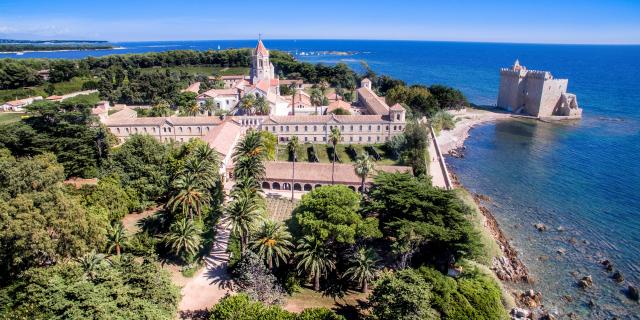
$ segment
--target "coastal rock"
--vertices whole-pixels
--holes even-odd
[[[525,292],[520,292],[515,294],[517,304],[531,309],[541,306],[542,300],[542,294],[539,292],[536,293],[534,290],[531,289]]]
[[[592,309],[595,307],[595,303],[591,298],[587,304],[588,307]]]
[[[526,319],[529,317],[530,313],[530,311],[522,308],[513,308],[510,313],[511,317],[511,319]]]
[[[635,286],[631,285],[629,285],[627,290],[627,294],[628,298],[633,300],[638,301],[640,300],[640,294],[638,290]]]
[[[610,261],[605,259],[606,260],[601,261],[601,263],[608,272],[611,272],[613,269],[613,265]]]
[[[558,254],[563,255],[567,252],[566,251],[564,248],[559,248],[557,251]]]
[[[556,231],[561,232],[565,231],[565,228],[561,226],[560,226],[556,228]]]
[[[579,280],[578,284],[581,288],[585,289],[593,286],[593,281],[591,275],[589,275],[584,277],[580,280]]]
[[[612,276],[612,280],[613,279],[618,283],[620,283],[624,281],[624,278],[620,271],[616,270]]]
[[[540,232],[546,231],[547,229],[546,225],[542,223],[538,223],[533,226]]]

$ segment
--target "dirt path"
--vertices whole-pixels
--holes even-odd
[[[145,218],[153,215],[160,210],[160,206],[156,206],[139,213],[131,213],[126,215],[122,220],[123,225],[128,233],[132,235],[140,231],[138,224],[138,222]]]
[[[209,255],[205,259],[205,268],[187,282],[181,291],[182,295],[182,299],[179,306],[179,310],[181,314],[189,314],[198,312],[210,308],[214,305],[227,294],[232,294],[231,283],[231,279],[227,272],[227,268],[229,256],[227,249],[230,233],[230,227],[228,221],[222,220],[218,224],[214,245]]]

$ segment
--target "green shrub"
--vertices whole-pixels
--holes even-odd
[[[229,319],[238,320],[345,320],[345,318],[326,308],[313,308],[304,310],[301,314],[292,313],[282,309],[280,306],[271,306],[252,300],[245,294],[239,294],[235,295],[224,297],[218,304],[216,304],[210,312],[210,320],[225,320]]]
[[[478,272],[474,269],[466,270],[461,277],[456,279],[445,275],[434,269],[427,267],[420,267],[419,272],[426,282],[432,286],[433,300],[433,308],[440,312],[442,319],[503,319],[507,317],[506,312],[501,300],[501,291],[497,283],[489,277]]]

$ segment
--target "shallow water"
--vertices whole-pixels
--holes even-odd
[[[569,91],[577,94],[585,116],[581,121],[559,124],[524,121],[509,121],[481,126],[471,131],[464,159],[449,159],[450,164],[462,183],[472,191],[490,196],[494,200],[487,205],[518,249],[536,280],[535,289],[543,291],[546,305],[564,312],[573,311],[588,319],[610,318],[613,314],[623,318],[638,318],[640,305],[627,299],[621,291],[623,286],[614,283],[597,263],[602,258],[610,259],[630,283],[640,286],[640,79],[640,46],[534,45],[518,44],[467,43],[401,41],[265,40],[265,46],[297,53],[329,50],[357,52],[349,56],[297,56],[303,61],[329,63],[344,62],[361,71],[360,61],[364,60],[378,73],[388,74],[411,83],[442,83],[460,88],[474,103],[488,105],[495,104],[499,79],[498,69],[513,63],[516,58],[531,69],[551,70],[556,78],[569,78]],[[135,53],[181,49],[206,50],[255,46],[255,41],[197,41],[118,43],[126,49],[116,50],[43,53],[27,53],[21,56],[0,54],[0,57],[28,58],[39,57],[74,58],[120,53]],[[577,288],[571,271],[580,276],[592,274],[595,284],[594,288],[586,291]],[[533,223],[543,222],[552,229],[563,227],[564,232],[550,231],[541,234],[533,228]],[[585,305],[591,298],[597,306],[592,310]],[[571,296],[573,302],[566,302],[560,298],[566,295]],[[561,248],[567,251],[564,256],[555,252]]]

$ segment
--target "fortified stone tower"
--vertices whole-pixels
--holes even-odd
[[[556,116],[578,118],[581,116],[582,109],[578,107],[576,96],[572,94],[567,93],[568,79],[554,79],[551,73],[547,71],[528,70],[516,60],[514,64],[511,68],[502,68],[500,71],[500,85],[497,106],[518,114],[525,114],[537,117],[549,117]]]

